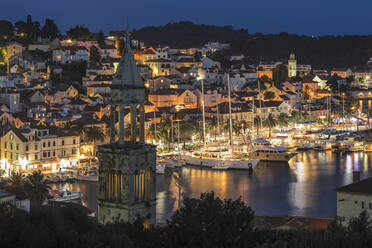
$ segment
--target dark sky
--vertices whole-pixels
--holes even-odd
[[[231,25],[236,28],[247,28],[250,33],[256,32],[269,33],[287,32],[292,33],[313,35],[336,34],[371,34],[372,14],[372,1],[368,0],[257,0],[155,0],[134,0],[130,1],[124,0],[2,0],[0,19],[7,19],[13,22],[25,18],[30,13],[34,19],[44,23],[45,18],[53,18],[64,33],[70,27],[76,24],[84,24],[94,31],[102,30],[106,31],[119,29],[125,26],[127,15],[129,18],[130,28],[138,28],[150,25],[161,25],[182,20],[189,20],[199,24]]]

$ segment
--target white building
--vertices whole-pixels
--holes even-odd
[[[63,64],[67,63],[84,61],[88,62],[89,60],[89,54],[88,50],[84,47],[80,46],[65,46],[67,47],[62,47],[53,51],[53,56],[52,58],[54,62],[62,63]]]
[[[336,189],[335,190],[337,193],[337,216],[341,218],[346,225],[353,217],[358,217],[361,212],[364,211],[371,215],[372,213],[372,177],[359,181],[358,180],[359,175],[354,175],[354,179],[356,176],[356,182]],[[353,173],[359,173],[358,171]]]

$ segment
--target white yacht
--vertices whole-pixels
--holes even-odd
[[[221,169],[233,169],[248,170],[254,168],[259,163],[259,159],[237,159],[232,157],[230,151],[214,151],[208,150],[210,151],[197,151],[190,154],[186,154],[181,156],[188,165],[198,166],[206,168]]]
[[[253,150],[249,153],[249,157],[252,159],[256,159],[260,161],[281,162],[287,162],[297,154],[298,153],[290,152],[285,147],[279,146],[272,146],[270,142],[264,139],[260,138],[253,141]]]
[[[49,194],[51,198],[48,200],[51,201],[59,202],[75,200],[80,199],[83,195],[83,193],[79,192],[73,192],[63,189],[58,189],[56,190],[50,190]]]

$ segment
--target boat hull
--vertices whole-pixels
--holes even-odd
[[[81,175],[77,175],[76,180],[80,181],[84,181],[97,182],[99,181],[98,176],[99,175],[89,176]]]
[[[271,162],[288,162],[297,154],[295,153],[273,153],[257,152],[253,152],[250,154],[250,158],[255,159],[260,161]]]
[[[198,158],[191,156],[184,156],[183,158],[185,161],[187,165],[196,166],[198,166],[204,168],[211,168],[221,166],[221,169],[230,169],[243,170],[247,170],[251,169],[256,166],[259,162],[260,161],[255,159],[239,160],[228,160],[218,159],[202,158]]]

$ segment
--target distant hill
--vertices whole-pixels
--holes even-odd
[[[302,36],[285,33],[264,35],[259,33],[249,35],[248,30],[242,29],[234,29],[230,26],[222,26],[201,25],[186,21],[175,23],[170,23],[163,26],[156,26],[145,27],[134,31],[134,37],[143,41],[148,45],[154,46],[163,45],[168,45],[175,48],[199,47],[210,41],[217,41],[231,43],[231,48],[229,53],[242,53],[252,57],[254,61],[265,60],[286,60],[289,56],[290,52],[294,51],[299,64],[312,64],[313,67],[341,67],[346,66],[350,67],[355,66],[361,67],[365,66],[369,56],[372,55],[372,35],[364,36],[356,35],[334,36],[324,36],[318,37]]]

